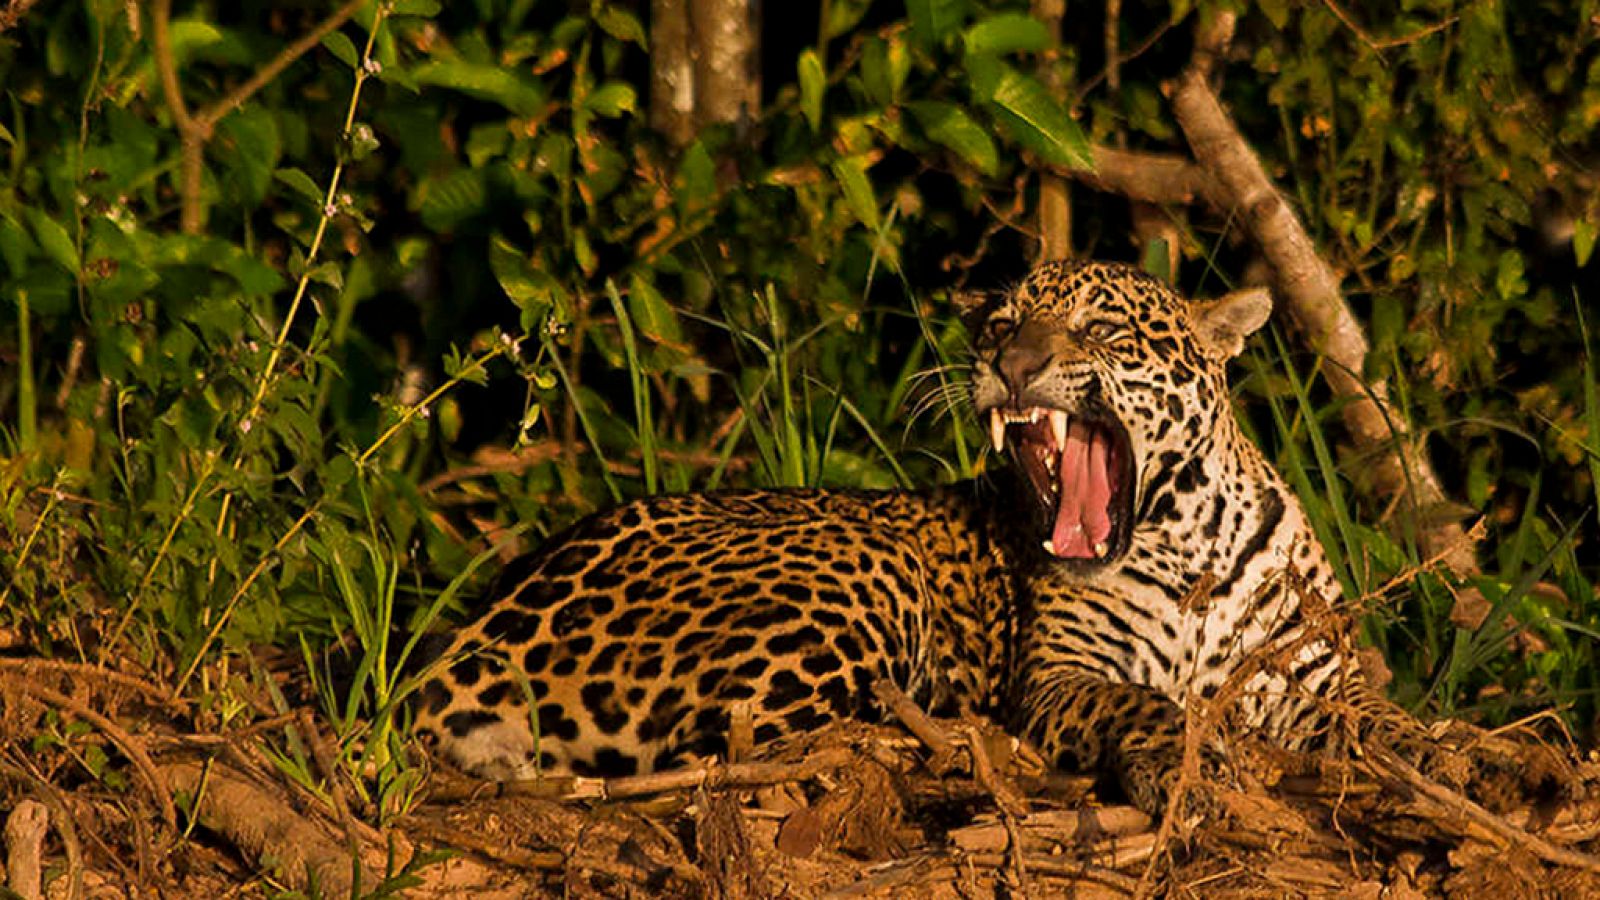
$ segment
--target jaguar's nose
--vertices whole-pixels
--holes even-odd
[[[999,353],[994,367],[1008,389],[1013,401],[1020,402],[1021,396],[1034,381],[1050,364],[1055,354],[1054,348],[1047,342],[1023,331]]]

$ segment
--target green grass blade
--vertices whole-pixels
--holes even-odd
[[[626,305],[613,281],[608,278],[605,288],[615,314],[622,337],[632,390],[636,435],[642,459],[642,465],[647,493],[651,495],[658,493],[658,464],[655,429],[651,412],[649,379],[640,362],[635,333]]]

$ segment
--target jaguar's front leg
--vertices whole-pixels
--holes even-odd
[[[1052,764],[1064,770],[1113,775],[1132,804],[1155,817],[1164,813],[1182,764],[1185,738],[1184,713],[1172,700],[1148,686],[1112,681],[1096,674],[1071,670],[1059,670],[1032,679],[1022,690],[1016,714],[1018,728]]]

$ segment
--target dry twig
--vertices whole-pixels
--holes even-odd
[[[874,695],[903,726],[927,746],[931,754],[925,765],[934,775],[942,775],[954,768],[957,761],[957,749],[944,732],[922,709],[894,684],[886,679],[880,678],[873,683]]]
[[[1384,771],[1400,780],[1447,813],[1485,829],[1507,843],[1521,848],[1542,860],[1556,865],[1569,866],[1600,874],[1600,856],[1557,846],[1538,836],[1528,833],[1470,800],[1422,775],[1415,767],[1388,748],[1374,743],[1367,743],[1362,748]]]

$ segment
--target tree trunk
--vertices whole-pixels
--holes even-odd
[[[682,147],[688,144],[694,137],[694,71],[690,49],[690,25],[688,5],[684,0],[651,0],[650,52],[651,71],[649,116],[651,126],[666,137],[673,146]]]
[[[752,16],[752,0],[691,0],[689,14],[693,36],[692,51],[694,66],[694,120],[697,128],[718,124],[742,124],[752,118],[759,107],[760,79],[756,64],[756,45]]]
[[[665,136],[674,147],[685,147],[704,126],[720,124],[742,125],[754,117],[759,108],[761,88],[756,0],[651,0],[651,48],[650,125]]]

